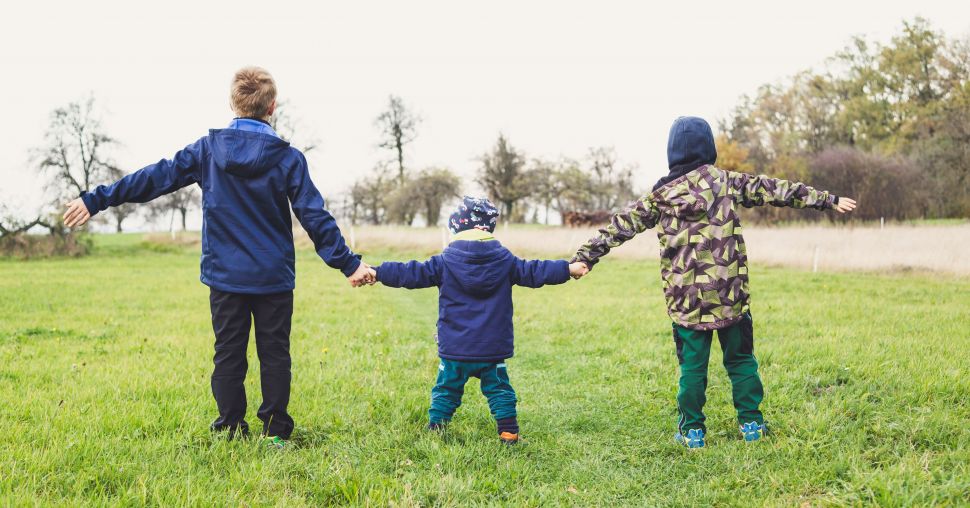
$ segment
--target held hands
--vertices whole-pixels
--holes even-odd
[[[368,264],[362,262],[357,269],[348,279],[352,287],[359,287],[365,285],[374,285],[377,281],[377,277],[376,270]]]
[[[589,269],[585,262],[574,262],[569,264],[569,273],[572,278],[577,280],[589,273]]]
[[[76,198],[67,204],[67,210],[63,215],[64,225],[70,228],[83,225],[89,220],[91,216],[86,206],[81,198]]]
[[[833,209],[840,213],[844,213],[852,211],[856,208],[856,200],[849,198],[840,196],[838,200],[838,204],[833,207]]]

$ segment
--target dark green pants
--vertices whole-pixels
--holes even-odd
[[[468,362],[440,359],[439,369],[436,384],[432,389],[431,404],[429,415],[431,423],[444,423],[450,421],[456,409],[460,406],[465,384],[472,377],[479,378],[481,390],[487,399],[491,413],[496,420],[516,417],[516,394],[510,384],[505,362]]]
[[[751,317],[749,313],[739,322],[729,327],[717,330],[718,337],[723,353],[723,363],[732,384],[732,395],[739,423],[757,422],[760,426],[763,422],[763,416],[759,409],[763,396],[763,387],[757,371],[758,365],[753,352],[753,334]],[[679,416],[678,429],[685,434],[688,429],[702,429],[706,432],[703,410],[706,400],[706,390],[708,382],[708,367],[713,331],[695,331],[673,324],[673,333],[680,369],[679,391],[677,396]]]

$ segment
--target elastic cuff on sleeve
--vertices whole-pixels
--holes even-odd
[[[347,277],[349,277],[354,274],[361,264],[361,255],[354,255],[350,262],[340,271]]]
[[[78,196],[83,202],[90,216],[94,216],[100,211],[97,206],[93,202],[93,196],[91,193],[82,191]]]

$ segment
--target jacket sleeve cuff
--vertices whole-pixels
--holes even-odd
[[[354,274],[361,264],[361,255],[355,254],[345,266],[340,270],[347,278]]]
[[[94,202],[94,196],[89,192],[82,192],[78,195],[82,200],[90,216],[96,215],[100,210]]]
[[[826,199],[824,203],[823,209],[834,209],[838,203],[838,196],[833,194],[829,194]]]
[[[561,264],[563,272],[563,282],[566,282],[570,280],[570,278],[569,261],[563,260],[562,259]]]
[[[577,254],[570,259],[568,263],[581,262],[586,265],[587,269],[592,270],[593,266],[599,261],[597,260],[592,260],[584,257]],[[567,267],[568,270],[568,264]]]

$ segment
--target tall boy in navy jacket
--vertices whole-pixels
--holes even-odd
[[[291,380],[289,342],[295,280],[294,253],[290,207],[311,238],[318,254],[329,266],[341,270],[354,286],[370,281],[369,267],[348,249],[332,215],[324,209],[324,201],[309,176],[306,160],[301,152],[279,138],[267,121],[276,107],[276,85],[268,71],[251,66],[235,73],[231,88],[231,104],[237,116],[226,129],[214,129],[169,159],[145,167],[108,186],[100,186],[69,203],[64,219],[68,228],[84,224],[91,216],[107,208],[131,202],[143,203],[192,184],[201,186],[203,206],[201,281],[210,287],[210,303],[215,340],[214,370],[210,384],[220,412],[211,429],[227,431],[230,438],[238,431],[249,432],[245,417],[247,406],[244,384],[247,368],[246,352],[251,325],[254,321],[263,400],[256,415],[263,421],[263,432],[274,446],[281,447],[295,426],[287,410]]]
[[[411,261],[406,263],[386,262],[376,268],[376,279],[386,286],[413,289],[435,286],[439,287],[439,317],[437,327],[437,338],[440,361],[437,381],[432,391],[428,429],[442,430],[461,403],[464,387],[470,376],[479,378],[503,443],[517,443],[519,430],[516,417],[516,395],[510,383],[504,361],[513,356],[513,308],[511,294],[512,285],[537,288],[547,284],[562,284],[571,276],[585,272],[585,265],[578,263],[571,265],[565,260],[523,260],[516,257],[492,236],[500,212],[486,199],[465,197],[458,210],[449,218],[449,226],[455,238],[444,251],[425,262]]]

